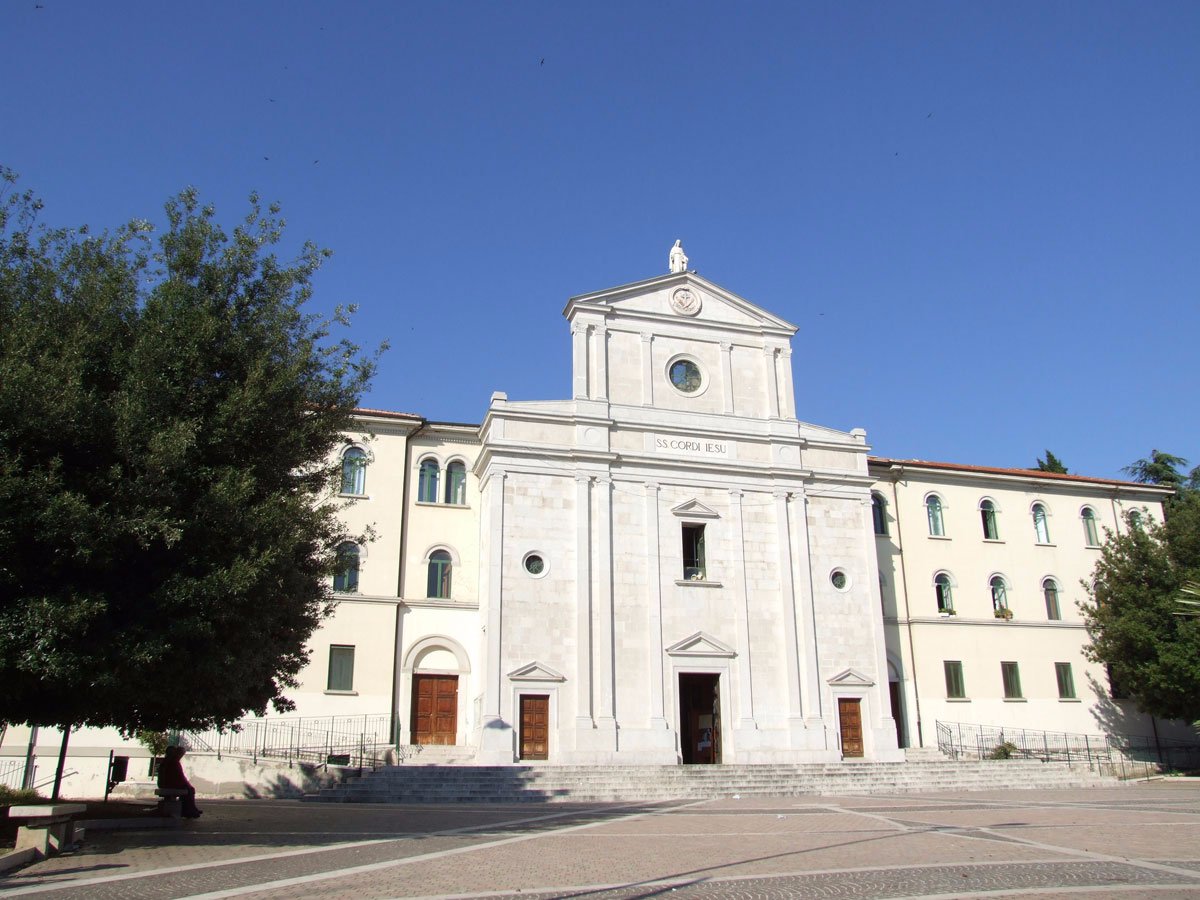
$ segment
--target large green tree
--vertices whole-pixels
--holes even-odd
[[[103,234],[38,225],[40,203],[16,189],[12,172],[0,170],[6,192],[0,206],[0,713],[0,719],[44,725],[113,725],[127,730],[206,727],[268,708],[288,709],[287,690],[306,661],[304,644],[329,608],[334,549],[347,536],[331,502],[334,453],[373,370],[374,356],[331,334],[346,316],[318,317],[305,312],[313,277],[328,253],[306,243],[287,263],[273,255],[284,226],[276,210],[251,199],[249,214],[228,234],[192,189],[169,201],[160,237],[143,221]]]
[[[1087,651],[1090,658],[1107,665],[1113,679],[1142,710],[1161,717],[1200,721],[1200,617],[1181,615],[1183,591],[1200,578],[1200,493],[1184,489],[1170,503],[1170,513],[1164,525],[1129,518],[1121,536],[1109,533],[1097,565],[1089,600],[1083,606],[1091,642]]]

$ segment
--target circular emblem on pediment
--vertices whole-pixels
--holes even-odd
[[[694,316],[700,311],[701,303],[699,296],[688,287],[679,287],[671,294],[670,303],[672,308],[679,314],[690,316]]]

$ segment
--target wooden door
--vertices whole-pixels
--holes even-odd
[[[549,695],[520,695],[520,760],[548,760],[549,711]]]
[[[413,685],[413,740],[414,744],[437,745],[455,745],[457,733],[457,698],[458,676],[415,674]]]
[[[860,706],[860,700],[839,698],[838,705],[842,752],[842,757],[863,757],[864,755]]]

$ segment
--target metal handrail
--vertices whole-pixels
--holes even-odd
[[[178,741],[192,753],[250,759],[256,762],[261,758],[284,761],[290,766],[298,763],[329,764],[332,758],[349,758],[351,765],[375,767],[382,761],[385,749],[393,748],[391,714],[352,716],[248,718],[217,729],[201,732],[181,732]]]
[[[994,759],[1007,758],[1036,759],[1044,762],[1057,761],[1094,767],[1105,766],[1121,773],[1123,777],[1140,769],[1146,774],[1153,765],[1158,771],[1200,766],[1200,743],[1125,734],[1087,734],[1027,729],[969,723],[943,722],[939,720],[936,724],[938,750],[954,759]]]

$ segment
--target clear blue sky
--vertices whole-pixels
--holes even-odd
[[[190,183],[232,223],[251,189],[283,204],[292,239],[310,238],[336,252],[318,278],[315,305],[360,304],[353,334],[363,343],[392,342],[365,405],[416,412],[437,420],[480,422],[493,389],[517,399],[563,399],[570,391],[569,335],[560,314],[568,296],[661,274],[677,237],[701,274],[800,326],[793,353],[800,418],[838,428],[866,427],[875,454],[1026,467],[1048,446],[1076,472],[1106,477],[1156,447],[1200,462],[1197,398],[1200,327],[1200,2],[701,3],[89,2],[6,0],[0,4],[0,159],[46,200],[46,222],[111,226],[136,216],[160,221],[163,199]]]

